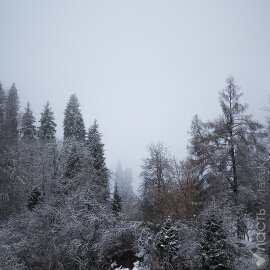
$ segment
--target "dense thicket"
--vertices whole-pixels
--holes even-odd
[[[110,172],[107,166],[102,134],[96,121],[86,130],[78,99],[74,93],[70,98],[64,111],[63,131],[64,135],[63,140],[56,140],[56,125],[53,112],[48,101],[43,109],[38,127],[29,103],[23,113],[19,113],[19,98],[15,83],[8,91],[0,84],[0,269],[7,270],[34,269],[97,270],[120,269],[124,268],[142,270],[196,270],[203,269],[232,270],[255,269],[256,265],[252,258],[258,259],[257,266],[266,266],[266,256],[269,251],[266,241],[258,246],[258,230],[265,229],[262,233],[269,240],[269,228],[262,225],[267,224],[270,197],[267,188],[269,176],[268,148],[269,142],[269,125],[260,123],[247,113],[248,106],[240,101],[242,94],[233,77],[229,77],[226,82],[226,88],[220,92],[219,100],[221,111],[216,119],[204,122],[196,115],[192,121],[188,149],[188,158],[178,161],[161,142],[149,144],[147,154],[142,163],[140,192],[136,197],[132,189],[132,169],[123,169],[120,162],[114,172]],[[258,212],[260,219],[258,228]]]

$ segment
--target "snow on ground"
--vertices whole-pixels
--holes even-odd
[[[139,264],[139,262],[138,261],[134,263],[134,265],[133,269],[126,268],[122,268],[122,266],[118,267],[120,268],[116,268],[113,270],[148,270],[144,267],[140,267]]]

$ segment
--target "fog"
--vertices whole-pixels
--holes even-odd
[[[8,1],[0,0],[0,15],[0,80],[6,89],[15,81],[21,100],[21,111],[30,101],[37,120],[45,103],[49,100],[54,111],[58,127],[58,138],[62,137],[62,125],[64,108],[70,95],[76,93],[80,101],[82,111],[87,129],[97,119],[103,136],[108,167],[114,170],[119,159],[125,167],[132,168],[138,187],[141,160],[146,154],[146,146],[151,142],[162,141],[179,159],[187,156],[188,132],[193,115],[197,114],[204,120],[212,119],[219,113],[218,94],[225,86],[225,79],[230,74],[234,75],[244,94],[243,100],[249,104],[249,110],[256,118],[263,120],[266,113],[259,109],[267,103],[270,83],[270,2],[266,0],[256,1],[241,0],[197,1],[118,0],[112,1],[69,1],[65,0],[51,1]]]

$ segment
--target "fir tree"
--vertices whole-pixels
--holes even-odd
[[[3,139],[4,135],[4,129],[5,113],[5,103],[6,99],[5,92],[2,86],[1,81],[0,84],[0,140]]]
[[[36,128],[34,124],[35,122],[35,118],[33,115],[33,113],[30,107],[30,103],[28,102],[24,113],[22,117],[21,128],[20,130],[22,139],[25,140],[31,140],[35,139],[36,133]]]
[[[158,252],[158,256],[160,260],[160,264],[165,268],[163,269],[176,269],[179,248],[178,233],[177,228],[174,226],[170,217],[168,217],[161,228],[156,237],[155,245]]]
[[[74,138],[79,141],[84,141],[85,139],[85,127],[82,115],[80,109],[80,105],[78,100],[75,94],[72,94],[70,98],[65,110],[64,117],[64,138],[65,140],[69,139]]]
[[[70,142],[69,145],[66,145],[67,156],[66,163],[65,173],[65,177],[70,178],[74,178],[75,175],[80,171],[82,163],[81,157],[80,148],[79,144],[75,141],[68,141]]]
[[[28,200],[27,207],[29,210],[33,210],[38,204],[41,200],[42,198],[42,194],[39,188],[37,187],[35,187],[30,194]]]
[[[13,82],[12,86],[8,92],[6,102],[6,122],[5,120],[6,132],[7,136],[5,137],[8,139],[9,143],[12,143],[16,141],[18,137],[18,117],[19,103],[18,92],[16,87],[14,83]]]
[[[5,108],[5,98],[6,100],[5,92],[2,86],[1,81],[0,83],[0,124],[3,124],[4,120]]]
[[[218,216],[218,214],[209,214],[204,225],[203,231],[202,238],[200,245],[199,253],[200,257],[200,270],[209,270],[213,269],[220,270],[233,270],[233,250],[231,245],[229,244],[226,233],[223,229],[223,223],[221,217]]]
[[[42,141],[54,141],[55,139],[56,128],[56,124],[54,121],[54,115],[50,107],[49,102],[47,102],[42,113],[41,112],[40,126],[38,129],[38,138]]]
[[[121,211],[122,206],[121,205],[121,198],[119,194],[117,184],[115,184],[114,188],[113,199],[112,210],[117,213]]]
[[[94,169],[99,179],[99,184],[106,194],[107,197],[108,195],[109,189],[108,184],[109,186],[109,174],[105,161],[104,149],[104,145],[101,140],[102,135],[99,131],[99,129],[96,119],[93,124],[90,128],[87,135],[87,143],[89,152],[92,159]]]
[[[9,90],[6,97],[3,90],[1,86],[1,108],[4,108],[4,123],[2,123],[1,131],[0,152],[0,188],[1,192],[0,201],[0,219],[8,218],[9,215],[17,211],[20,211],[22,205],[21,204],[22,192],[23,188],[17,178],[18,174],[18,168],[16,167],[18,158],[17,140],[18,138],[18,116],[19,102],[17,90],[14,83]],[[5,101],[5,106],[3,106],[3,101]]]

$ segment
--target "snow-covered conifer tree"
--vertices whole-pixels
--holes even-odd
[[[19,100],[17,90],[14,83],[9,90],[6,97],[4,91],[1,86],[1,105],[3,116],[1,126],[0,156],[0,188],[1,192],[0,201],[0,219],[6,219],[10,214],[20,210],[22,205],[21,202],[21,194],[22,188],[21,184],[18,180],[18,171],[16,167],[18,159],[17,138],[18,140],[18,120]]]
[[[82,115],[80,109],[80,105],[77,97],[74,93],[70,98],[65,110],[64,117],[64,139],[66,140],[74,138],[75,139],[79,141],[84,141],[85,139],[85,127]]]
[[[210,213],[207,217],[203,227],[202,238],[200,242],[199,257],[200,255],[200,268],[198,269],[205,270],[209,270],[213,269],[222,270],[233,270],[233,249],[229,242],[226,234],[223,228],[223,223],[221,218],[218,214]]]
[[[28,102],[24,113],[22,117],[20,133],[21,133],[21,138],[24,140],[31,140],[35,139],[36,135],[36,126],[34,125],[35,121],[35,116],[34,118],[33,113],[30,106],[30,103]]]
[[[80,171],[81,165],[81,153],[79,145],[74,142],[72,145],[71,143],[68,150],[69,150],[67,157],[66,163],[65,176],[68,178],[72,178]]]
[[[172,222],[171,218],[169,217],[168,217],[161,228],[156,237],[155,243],[157,251],[158,251],[158,255],[161,266],[165,269],[176,269],[179,247],[178,234],[177,229]]]
[[[42,141],[51,141],[55,140],[56,127],[56,123],[54,121],[54,115],[50,107],[49,102],[47,102],[42,113],[41,112],[40,126],[38,129],[38,138]]]
[[[99,131],[99,127],[97,122],[95,119],[94,123],[89,129],[87,136],[87,145],[89,153],[92,159],[93,166],[96,174],[98,177],[98,181],[97,185],[99,185],[101,189],[102,187],[104,194],[105,192],[105,197],[107,197],[109,192],[109,171],[106,166],[104,150],[104,145],[101,140],[102,135]]]
[[[114,189],[113,197],[112,210],[117,213],[121,211],[122,206],[121,205],[121,198],[118,191],[118,187],[117,184],[115,184]]]
[[[3,124],[4,126],[5,112],[5,103],[6,97],[5,92],[2,86],[1,81],[0,83],[0,130],[1,134],[4,128]]]
[[[12,143],[17,140],[18,136],[18,117],[19,103],[18,92],[14,82],[8,92],[6,102],[6,117],[5,121],[6,133],[6,139],[10,142],[8,143]]]

